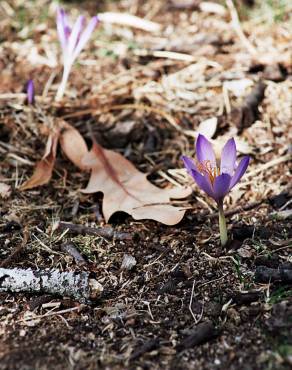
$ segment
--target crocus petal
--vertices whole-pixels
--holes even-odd
[[[232,176],[234,172],[236,159],[236,146],[235,142],[233,138],[230,138],[224,146],[221,154],[221,158],[220,173],[226,173]]]
[[[60,41],[63,52],[66,46],[66,39],[67,41],[66,32],[66,23],[67,23],[66,19],[66,15],[63,9],[62,8],[58,8],[57,13],[57,17],[56,21],[57,25],[57,29],[59,40]]]
[[[75,49],[74,52],[73,58],[75,59],[82,50],[88,41],[98,22],[98,18],[99,17],[95,16],[90,21],[80,37]]]
[[[73,57],[75,48],[76,48],[78,41],[78,37],[79,39],[82,30],[85,19],[84,16],[79,16],[76,21],[73,27],[70,35],[68,41],[67,53],[68,55],[68,63],[73,64],[75,58]]]
[[[211,144],[203,135],[199,134],[196,143],[196,152],[197,158],[200,163],[204,163],[206,161],[210,161],[210,162],[212,166],[216,166],[216,158]]]
[[[196,165],[195,164],[192,158],[185,156],[181,156],[182,161],[183,159],[184,165],[190,175],[192,174],[192,170],[196,170],[197,171]]]
[[[231,189],[232,188],[239,182],[241,178],[244,174],[248,166],[250,159],[250,157],[248,156],[244,156],[246,157],[243,157],[238,166],[231,180],[229,188]]]
[[[229,174],[224,173],[218,176],[217,176],[214,182],[214,199],[218,202],[222,200],[228,192],[230,187],[231,177]]]
[[[191,174],[197,184],[200,188],[201,189],[211,197],[214,198],[214,195],[212,187],[210,184],[210,183],[206,177],[200,174],[197,170],[193,169],[191,170]]]
[[[27,83],[26,89],[27,95],[27,100],[28,104],[34,104],[35,98],[34,89],[34,85],[33,80],[29,80]]]

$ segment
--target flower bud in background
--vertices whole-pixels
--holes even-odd
[[[28,81],[26,85],[27,102],[29,105],[33,105],[35,102],[35,94],[34,83],[32,79]]]
[[[74,62],[88,41],[98,22],[97,16],[93,17],[89,22],[87,26],[85,24],[85,20],[84,16],[79,16],[73,26],[70,25],[66,14],[63,9],[59,8],[57,11],[57,20],[56,18],[58,35],[62,50],[63,60],[63,75],[62,80],[57,92],[56,101],[61,100],[64,94],[69,75]]]

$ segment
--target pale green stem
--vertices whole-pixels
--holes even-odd
[[[63,73],[62,80],[58,88],[55,100],[58,101],[62,100],[63,96],[65,92],[66,87],[70,72],[71,66],[67,67],[64,67]]]
[[[28,127],[32,127],[34,117],[33,117],[34,115],[33,108],[30,104],[29,106],[28,115],[27,119],[28,117]]]
[[[221,202],[218,204],[219,214],[219,223],[220,235],[221,245],[223,246],[227,244],[228,238],[227,232],[226,221],[223,209],[223,202]]]

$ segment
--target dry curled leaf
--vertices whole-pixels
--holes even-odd
[[[210,118],[201,122],[198,127],[197,132],[203,135],[209,139],[210,139],[214,136],[217,129],[218,120],[217,117],[214,117]]]
[[[60,133],[59,129],[56,129],[49,135],[44,155],[41,160],[37,164],[33,174],[30,179],[29,179],[20,186],[20,190],[26,190],[31,189],[38,186],[43,185],[49,182],[51,178],[55,162],[56,156],[57,147]]]
[[[79,132],[73,127],[64,121],[60,121],[59,126],[61,131],[60,138],[60,144],[63,151],[70,161],[74,163],[76,166],[82,170],[86,170],[86,166],[82,162],[83,157],[88,153],[88,149],[86,144],[83,138]]]
[[[88,185],[82,192],[89,193],[101,192],[104,194],[103,205],[103,212],[106,222],[116,212],[123,211],[129,214],[135,219],[153,219],[168,225],[174,225],[181,221],[186,211],[170,204],[170,198],[177,199],[184,198],[190,194],[191,188],[167,189],[160,189],[149,182],[146,175],[137,170],[134,165],[118,153],[104,149],[94,142],[92,149],[84,158],[84,164],[91,168],[91,176]]]
[[[101,192],[104,194],[103,207],[103,212],[107,222],[113,213],[123,211],[131,215],[135,219],[153,219],[168,225],[174,225],[181,221],[186,210],[174,206],[170,203],[170,199],[179,199],[184,198],[191,193],[191,188],[160,189],[149,182],[146,175],[137,170],[134,165],[118,153],[104,149],[95,142],[91,151],[88,151],[86,143],[78,131],[73,127],[64,121],[61,120],[56,123],[54,132],[49,135],[45,153],[42,159],[36,166],[33,176],[21,186],[21,190],[30,189],[47,183],[51,178],[56,156],[57,145],[59,140],[64,153],[76,166],[82,170],[91,169],[91,176],[88,185],[82,192],[89,193]]]

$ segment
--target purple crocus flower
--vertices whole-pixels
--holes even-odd
[[[188,172],[193,178],[199,187],[219,204],[221,203],[228,192],[238,183],[248,167],[250,156],[245,156],[237,166],[236,163],[236,145],[233,138],[229,139],[223,148],[221,156],[220,168],[217,164],[215,154],[211,144],[204,136],[200,134],[197,139],[196,144],[196,151],[198,163],[196,165],[193,160],[186,156],[181,157]]]
[[[62,50],[64,71],[63,69],[63,77],[57,93],[56,100],[62,99],[65,89],[68,78],[73,64],[77,57],[85,46],[88,41],[98,22],[97,16],[93,17],[89,22],[87,26],[85,24],[85,16],[79,16],[73,26],[70,25],[66,14],[63,9],[59,8],[57,11],[57,27],[58,35]]]
[[[224,245],[227,241],[227,233],[225,219],[223,212],[223,200],[226,195],[240,180],[247,168],[250,160],[249,156],[245,156],[237,166],[236,157],[236,145],[233,138],[229,139],[223,148],[221,155],[220,166],[217,163],[214,151],[211,144],[204,136],[200,134],[197,139],[196,144],[197,163],[187,156],[182,157],[185,166],[188,172],[193,178],[199,187],[201,189],[217,202],[219,210],[219,218],[221,239],[221,243]]]
[[[28,104],[33,105],[35,101],[35,97],[34,84],[33,80],[29,80],[26,85],[27,101]]]

